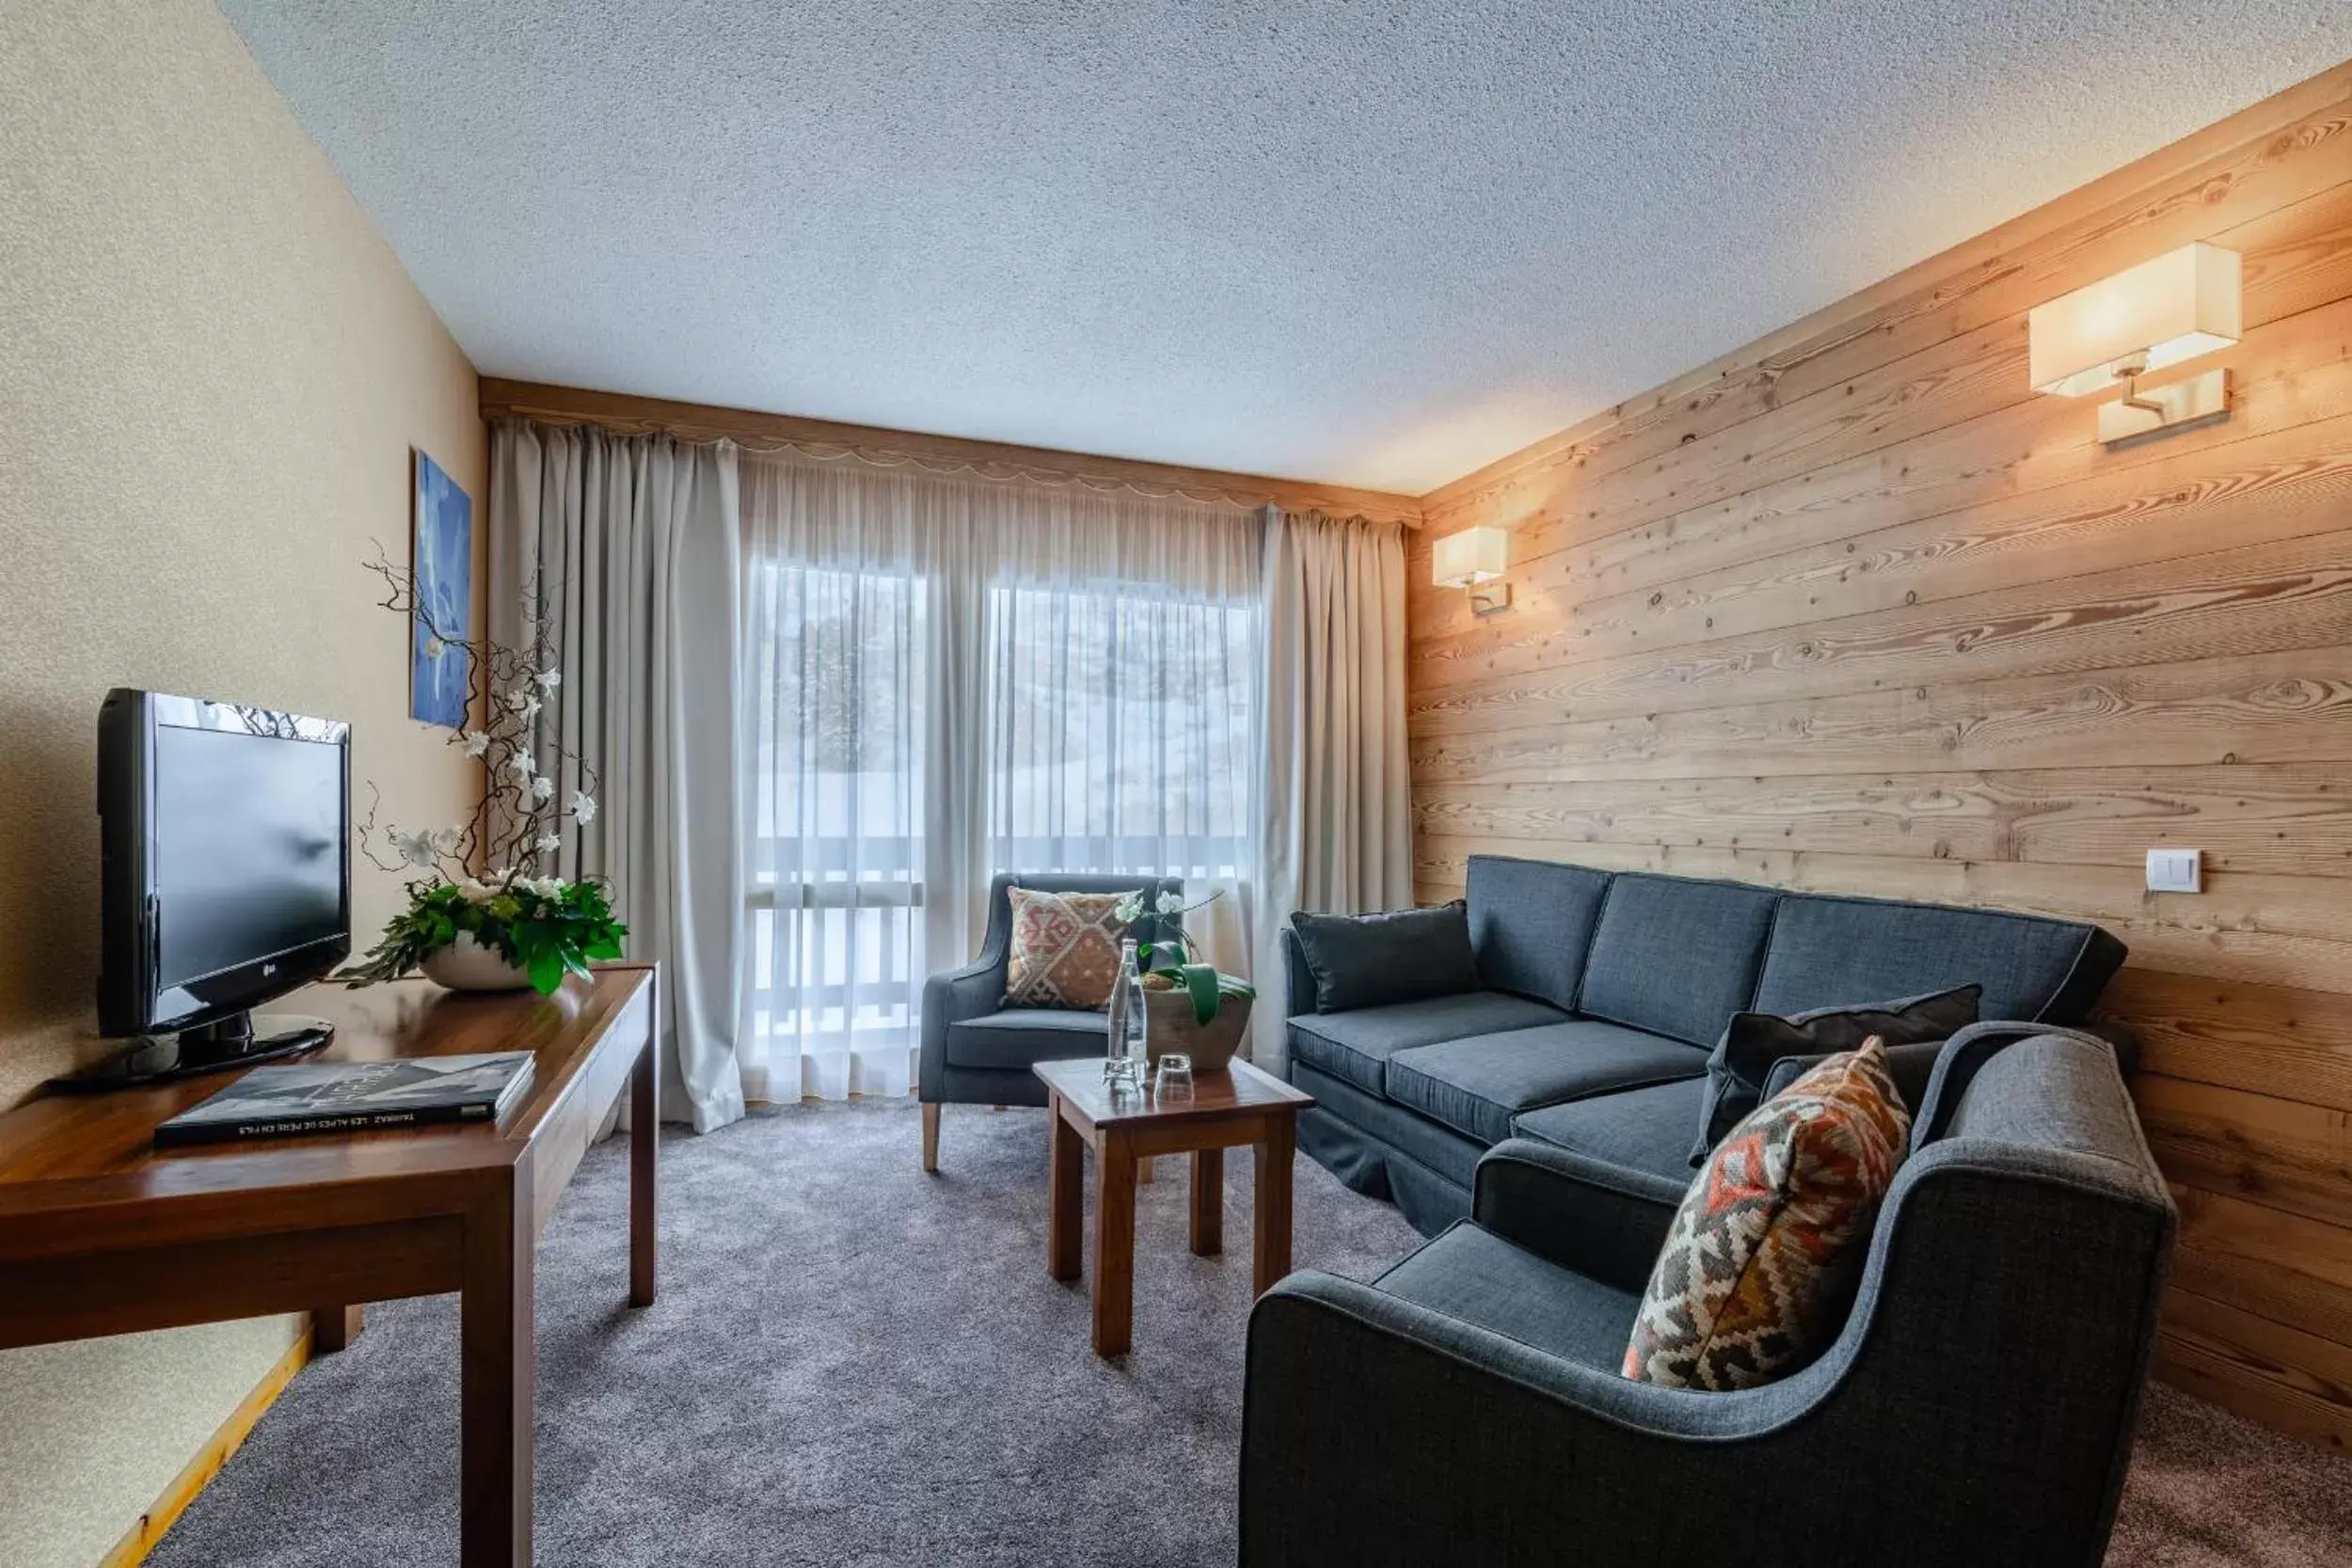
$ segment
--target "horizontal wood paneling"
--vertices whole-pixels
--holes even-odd
[[[1541,515],[1519,522],[1516,539],[1527,588],[1543,591],[1578,574],[1587,585],[1617,592],[1752,558],[1761,545],[1783,550],[1811,539],[1843,539],[1874,523],[1851,516],[1854,509],[1881,508],[1879,523],[1899,521],[2017,491],[2041,487],[2092,470],[2111,474],[2169,460],[2162,451],[2146,447],[2134,453],[2102,453],[2074,421],[2051,419],[2047,404],[2012,387],[2000,413],[1944,426],[1924,441],[1903,442],[1902,485],[1889,490],[1831,483],[1816,468],[1782,484],[1753,485],[1732,499],[1613,533],[1602,531],[1601,499],[1583,486],[1576,497],[1586,510],[1575,518]],[[2352,184],[2344,184],[2295,207],[2211,238],[2241,251],[2247,281],[2246,316],[2253,348],[2277,361],[2266,365],[2266,382],[2307,369],[2333,332],[2325,314],[2287,328],[2271,325],[2335,306],[2352,288]],[[2278,398],[2271,385],[2243,420],[2205,436],[2218,444],[2274,428],[2264,420],[2298,417],[2310,406]],[[1416,622],[1428,632],[1465,623],[1458,596],[1430,586],[1424,575],[1414,586]],[[2027,444],[2048,447],[2043,455],[2024,451],[1994,466],[1937,467],[1920,461],[1975,446],[1979,453]],[[1866,459],[1847,458],[1830,471],[1832,480],[1872,471]],[[1438,508],[1430,519],[1438,526],[1417,546],[1457,526],[1461,519]],[[1766,515],[1784,520],[1769,531],[1756,525]]]
[[[2142,968],[2126,968],[2110,987],[2104,1001],[2117,1015],[2130,1020],[2141,1042],[2143,1069],[2149,1072],[2342,1110],[2352,1110],[2352,993],[2266,984],[2236,984]]]
[[[2021,587],[1968,599],[1867,613],[1686,648],[1646,651],[1612,659],[1529,669],[1509,682],[1469,692],[1421,684],[1407,702],[1410,732],[1420,738],[1692,709],[1820,699],[1961,680],[1976,681],[2336,646],[2352,613],[2352,535],[2328,534]],[[2317,658],[2312,668],[2332,678],[2342,667]]]
[[[2278,1209],[2176,1181],[2171,1187],[2182,1216],[2173,1274],[2181,1288],[2343,1345],[2352,1345],[2352,1231]]]
[[[2352,66],[1426,498],[1408,602],[1408,716],[1420,895],[1458,893],[1471,854],[1504,853],[1836,892],[2019,909],[2100,922],[2132,948],[2104,1005],[2143,1042],[2136,1101],[2184,1215],[2158,1367],[2182,1385],[2312,1441],[2352,1441]],[[2037,397],[2025,381],[2027,309],[2192,239],[2233,247],[2246,259],[2247,335],[2221,356],[2233,380],[2229,420],[2116,451],[2095,441],[2091,401]],[[1430,539],[1479,522],[1513,527],[1513,609],[1486,619],[1426,580]],[[2143,854],[2168,844],[2207,852],[2204,893],[2147,894]]]
[[[2135,1099],[2150,1142],[2168,1174],[2179,1181],[2338,1226],[2352,1226],[2352,1112],[2150,1073],[2135,1082]]]
[[[2131,468],[1689,576],[1666,585],[1602,594],[1570,571],[1556,588],[1518,589],[1516,642],[1547,626],[1572,644],[1577,659],[1602,658],[1645,647],[1678,646],[1814,622],[1828,602],[1841,616],[1973,595],[2097,571],[2169,562],[2213,549],[2218,525],[2237,547],[2341,531],[2352,493],[2352,460],[2344,456],[2352,417],[2293,427],[2229,444],[2216,466],[2188,479],[2160,465]],[[1445,602],[1456,619],[1443,635],[1417,640],[1417,651],[1435,661],[1490,633],[1470,627],[1466,599],[1456,592]]]
[[[1601,781],[1473,783],[1434,779],[1415,793],[1416,830],[1429,836],[1549,841],[1541,852],[1567,858],[1581,843],[1770,849],[2139,868],[2147,848],[2169,844],[2201,847],[2210,869],[2311,876],[2324,861],[2352,869],[2352,772],[2335,765],[2257,765],[1819,774]]]
[[[2237,1409],[2270,1426],[2339,1451],[2346,1450],[2352,1430],[2352,1349],[2182,1289],[2168,1295],[2156,1353],[2157,1375],[2203,1397]]]

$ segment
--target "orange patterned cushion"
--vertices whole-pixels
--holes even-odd
[[[1839,1331],[1877,1214],[1899,1160],[1910,1119],[1889,1074],[1882,1040],[1874,1035],[1859,1050],[1827,1058],[1742,1120],[1718,1144],[1683,1200],[1649,1281],[1622,1369],[1628,1378],[1672,1386],[1718,1390],[1757,1387],[1812,1361]]]
[[[1011,935],[1007,990],[1008,1006],[1081,1010],[1104,1008],[1118,974],[1120,946],[1128,927],[1113,912],[1125,894],[1051,893],[1010,888]]]

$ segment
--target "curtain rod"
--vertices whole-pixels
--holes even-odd
[[[913,467],[938,474],[967,474],[992,481],[1026,483],[1251,508],[1273,504],[1288,511],[1421,526],[1419,499],[1390,493],[955,437],[484,377],[480,379],[479,407],[483,419],[519,418],[551,425],[591,425],[616,435],[660,434],[699,445],[726,440],[757,454],[795,454],[820,463],[855,461],[879,468]]]

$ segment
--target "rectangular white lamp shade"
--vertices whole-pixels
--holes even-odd
[[[2029,312],[2029,382],[2038,392],[2085,396],[2115,384],[2126,373],[2146,373],[2238,341],[2242,334],[2241,264],[2238,253],[2198,242],[2162,255],[2037,308]]]
[[[1501,578],[1506,567],[1507,531],[1481,525],[1437,540],[1433,546],[1433,584],[1441,587],[1468,587]]]

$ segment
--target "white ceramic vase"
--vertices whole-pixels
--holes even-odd
[[[421,962],[421,970],[428,978],[450,990],[470,991],[501,991],[527,988],[531,984],[528,973],[507,961],[495,947],[478,943],[470,932],[460,931],[453,942],[430,954]]]

